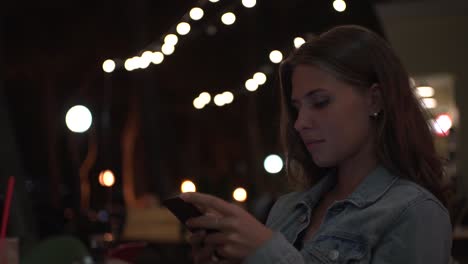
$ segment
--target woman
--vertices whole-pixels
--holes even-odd
[[[191,219],[186,223],[192,227],[219,230],[215,233],[196,232],[190,239],[196,263],[224,262],[263,263],[403,263],[446,264],[450,258],[452,231],[447,205],[448,201],[447,190],[444,186],[442,164],[436,154],[431,134],[419,102],[409,85],[409,76],[388,44],[375,34],[364,28],[356,26],[339,26],[304,44],[280,65],[284,129],[288,176],[303,189],[281,197],[272,208],[265,226],[241,209],[213,196],[195,193],[181,195],[183,199],[198,206],[207,213],[203,216]]]

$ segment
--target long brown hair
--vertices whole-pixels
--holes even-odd
[[[378,162],[387,169],[401,177],[409,179],[424,187],[434,194],[444,205],[448,206],[448,190],[444,183],[444,171],[442,161],[436,153],[432,135],[427,122],[428,117],[414,93],[409,81],[409,76],[402,64],[385,40],[369,30],[359,26],[347,25],[336,27],[305,43],[291,54],[280,66],[282,118],[282,137],[287,157],[286,166],[286,171],[291,182],[304,187],[309,187],[319,180],[327,169],[318,167],[313,161],[294,127],[294,123],[297,118],[297,113],[291,105],[291,78],[294,68],[298,65],[314,65],[333,74],[337,78],[360,89],[368,88],[375,83],[379,84],[382,97],[382,110],[374,121],[376,132],[375,142]]]

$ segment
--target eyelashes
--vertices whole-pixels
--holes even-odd
[[[322,109],[326,107],[330,104],[331,101],[330,98],[321,98],[319,99],[314,99],[306,100],[305,104],[304,105],[309,108],[313,108],[318,110]],[[300,106],[293,104],[291,104],[293,113],[297,114],[299,111],[301,107],[302,106]]]
[[[313,107],[319,109],[321,109],[325,107],[329,104],[330,100],[331,99],[326,98],[328,99],[325,99],[312,103]]]

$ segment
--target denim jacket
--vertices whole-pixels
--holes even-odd
[[[247,264],[269,263],[273,264],[330,263],[379,263],[444,264],[449,262],[452,243],[452,229],[448,211],[435,196],[418,184],[392,174],[383,167],[378,167],[363,180],[352,194],[344,200],[335,201],[327,210],[322,223],[312,238],[304,242],[303,246],[297,246],[300,235],[309,226],[311,213],[322,195],[336,183],[335,173],[329,173],[308,191],[290,193],[280,197],[270,212],[266,225],[274,231],[273,237],[243,261]]]

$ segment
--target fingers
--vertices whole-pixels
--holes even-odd
[[[206,237],[206,232],[205,230],[201,230],[189,235],[188,240],[188,242],[193,248],[198,249],[202,247],[204,243],[204,241]]]
[[[239,209],[235,206],[217,197],[211,195],[193,192],[189,193],[184,193],[179,195],[184,201],[192,203],[203,208],[211,208],[222,214],[226,216],[233,215],[233,213]]]
[[[187,220],[186,225],[190,228],[200,229],[211,230],[224,230],[228,227],[226,222],[226,218],[222,218],[217,216],[211,215],[205,215],[197,217],[191,218]]]
[[[206,246],[196,250],[192,248],[192,256],[194,260],[195,263],[199,263],[203,264],[207,263],[211,263],[212,258],[214,251],[214,247],[210,246]]]
[[[218,245],[226,244],[228,242],[229,238],[229,234],[218,232],[214,233],[213,233],[206,236],[204,242],[208,245],[216,247]]]

